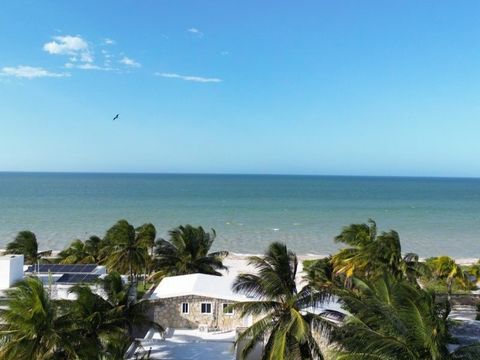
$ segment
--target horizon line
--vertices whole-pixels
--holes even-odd
[[[4,170],[0,170],[0,174],[63,174],[108,175],[170,175],[221,176],[259,176],[310,177],[342,177],[346,178],[351,177],[376,178],[405,178],[428,179],[480,179],[480,176],[450,176],[428,175],[384,175],[346,174],[320,174],[308,173],[304,174],[298,173],[256,173],[212,172],[168,172],[128,171],[36,171],[18,170],[14,171]]]

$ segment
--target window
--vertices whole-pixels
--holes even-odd
[[[201,313],[204,314],[211,314],[212,312],[212,304],[210,303],[201,303]]]
[[[181,304],[181,310],[182,314],[189,314],[189,303],[185,303],[187,302]]]
[[[234,314],[234,310],[232,309],[228,309],[228,305],[229,306],[232,304],[224,303],[222,304],[223,312],[226,315],[232,315]]]

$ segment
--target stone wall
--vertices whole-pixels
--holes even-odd
[[[219,299],[195,296],[182,296],[178,297],[161,299],[154,302],[154,320],[158,323],[165,327],[189,329],[196,329],[200,325],[206,325],[210,328],[217,328],[221,330],[231,330],[246,325],[246,320],[240,317],[235,310],[233,315],[223,313],[223,304],[232,304],[232,301]],[[201,314],[201,303],[211,303],[212,310],[212,314]],[[182,312],[182,303],[189,303],[189,314],[183,314]]]

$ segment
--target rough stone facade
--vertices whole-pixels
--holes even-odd
[[[193,296],[182,296],[170,298],[166,298],[154,301],[154,320],[158,323],[165,327],[188,329],[195,329],[202,325],[206,325],[209,329],[230,330],[235,329],[246,325],[246,320],[240,316],[235,310],[233,314],[226,314],[223,310],[223,304],[230,304],[235,303],[230,300]],[[212,314],[201,314],[201,303],[211,303]],[[182,313],[182,303],[188,303],[188,313]]]

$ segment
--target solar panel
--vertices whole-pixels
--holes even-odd
[[[90,273],[97,268],[97,264],[74,264],[70,265],[58,264],[41,264],[39,265],[32,265],[27,268],[26,272],[52,273],[71,274],[80,273]]]
[[[98,279],[99,275],[95,274],[64,274],[55,282],[57,283],[72,284],[85,283],[89,283],[93,282]]]

